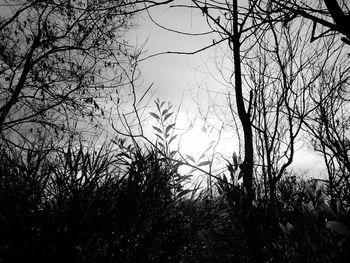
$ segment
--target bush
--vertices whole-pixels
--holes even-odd
[[[28,151],[25,162],[12,159],[3,153],[2,155],[0,195],[1,218],[0,231],[1,240],[0,253],[2,262],[147,262],[161,262],[174,260],[185,242],[183,221],[176,212],[177,192],[176,196],[171,181],[177,171],[165,165],[155,152],[143,153],[136,149],[130,154],[125,154],[122,159],[102,151],[96,152],[70,146],[64,153],[57,151],[48,155]]]
[[[240,186],[229,184],[226,178],[217,183],[218,191],[213,197],[206,188],[191,194],[191,189],[184,189],[184,181],[188,176],[178,175],[178,165],[153,150],[141,150],[135,147],[121,145],[117,151],[111,151],[103,147],[99,151],[86,149],[82,146],[74,147],[70,144],[66,149],[47,152],[27,150],[15,155],[5,151],[0,152],[0,262],[254,262],[336,262],[346,262],[350,255],[350,211],[338,204],[336,211],[330,208],[327,194],[319,184],[290,177],[279,182],[277,189],[277,218],[272,218],[263,196],[259,197],[248,212],[243,206],[244,189]]]

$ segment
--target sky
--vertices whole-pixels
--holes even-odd
[[[143,78],[143,82],[140,93],[153,82],[154,99],[158,98],[162,101],[169,101],[176,107],[180,107],[176,122],[177,133],[183,134],[179,146],[182,152],[190,155],[197,159],[212,141],[218,139],[221,122],[215,116],[209,116],[204,122],[198,113],[198,105],[205,113],[210,101],[214,102],[218,109],[222,106],[227,109],[226,98],[219,93],[226,91],[226,87],[216,80],[220,78],[211,58],[216,56],[219,47],[213,48],[194,55],[180,55],[168,54],[152,56],[156,54],[169,51],[186,52],[192,52],[212,43],[217,36],[213,35],[195,36],[186,36],[167,31],[154,24],[146,13],[142,17],[138,17],[137,21],[138,27],[130,33],[130,40],[132,44],[139,46],[145,43],[143,57],[147,58],[139,63]],[[151,17],[158,23],[174,30],[196,33],[210,31],[201,12],[195,10],[158,7],[150,10]],[[306,171],[314,177],[322,177],[324,168],[320,157],[308,151],[307,147],[300,142],[297,146],[298,150],[295,156],[293,170],[300,173]],[[227,157],[238,151],[238,143],[237,136],[231,132],[223,132],[216,148],[220,152]]]
[[[181,99],[180,94],[187,92],[196,85],[195,77],[200,73],[195,71],[202,65],[202,56],[206,55],[202,53],[195,55],[161,55],[153,57],[141,62],[140,66],[145,79],[155,83],[155,88],[158,90],[157,95],[160,99],[167,100],[171,100],[175,103],[179,103]],[[173,32],[169,32],[157,26],[148,18],[147,13],[138,19],[139,28],[133,32],[132,40],[137,46],[146,42],[145,52],[144,57],[146,57],[163,52],[170,51],[181,51],[186,52],[198,50],[209,43],[210,45],[211,38],[207,36],[197,37],[180,35]],[[150,15],[160,24],[175,30],[190,32],[204,32],[209,30],[203,23],[203,18],[200,13],[186,9],[176,10],[162,6],[150,9]]]

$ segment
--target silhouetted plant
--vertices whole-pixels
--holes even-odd
[[[1,261],[82,262],[137,262],[148,261],[161,262],[175,260],[186,238],[183,230],[186,225],[177,210],[170,180],[177,171],[173,167],[169,167],[154,151],[144,152],[137,148],[127,154],[115,156],[104,147],[97,151],[85,149],[82,145],[76,148],[69,144],[67,149],[39,157],[27,152],[26,166],[31,167],[40,167],[36,170],[22,169],[23,164],[2,152],[0,202],[1,206],[1,225],[0,229],[1,241]],[[124,161],[122,170],[118,168],[124,157]]]
[[[258,254],[263,262],[344,262],[349,257],[350,231],[350,211],[339,202],[336,210],[332,209],[323,184],[315,180],[303,180],[287,175],[277,185],[277,200],[278,218],[272,221],[263,194],[253,202],[253,207],[248,212],[244,211],[243,201],[244,189],[235,179],[239,174],[239,164],[234,161],[229,169],[232,178],[221,177],[217,184],[217,191],[212,196],[208,188],[200,190],[184,189],[177,165],[169,160],[157,149],[142,149],[138,144],[128,144],[126,139],[118,138],[111,144],[114,148],[103,146],[99,149],[89,149],[80,144],[69,143],[65,148],[42,151],[37,147],[14,151],[3,150],[0,155],[0,259],[5,262],[178,262],[251,262],[252,243],[248,243],[248,227],[255,227],[253,239],[258,249],[254,253]]]

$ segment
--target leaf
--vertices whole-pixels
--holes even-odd
[[[163,143],[159,142],[158,141],[159,146],[164,149],[165,148]]]
[[[152,126],[154,130],[155,130],[159,133],[162,134],[161,128],[160,130],[158,127],[154,126]]]
[[[159,98],[158,98],[155,100],[154,101],[157,107],[158,111],[160,111],[160,107],[162,106],[159,106],[159,101],[160,103]]]
[[[160,118],[156,113],[150,112],[150,115],[157,119],[158,120],[160,120]]]
[[[306,185],[306,189],[307,193],[308,194],[310,199],[314,200],[315,199],[315,195],[313,190],[311,189],[310,185]]]
[[[284,234],[287,234],[288,232],[288,230],[286,226],[285,226],[281,223],[279,223],[279,226]]]
[[[166,109],[162,111],[161,115],[163,116],[168,113],[169,109]]]
[[[173,135],[175,136],[172,136],[168,143],[169,145],[177,136],[178,135]]]
[[[205,157],[206,156],[205,152],[203,153],[202,154],[199,158],[199,160]]]
[[[209,145],[205,150],[204,152],[206,152],[210,150],[213,146],[214,145],[210,144]]]
[[[213,140],[208,144],[213,145],[216,143],[216,140]]]
[[[169,113],[167,113],[164,117],[164,121],[165,121],[174,113],[171,112]]]
[[[344,224],[340,222],[336,221],[329,221],[326,223],[326,227],[331,230],[341,235],[345,235],[346,236],[350,234],[350,229]]]
[[[335,213],[327,204],[323,203],[322,202],[321,207],[326,213],[335,217],[336,217],[336,214]]]
[[[165,132],[167,135],[169,131],[169,130],[173,128],[175,125],[176,124],[171,124],[167,126]]]
[[[210,165],[211,163],[211,161],[204,161],[200,163],[196,166],[201,166]]]
[[[186,156],[188,159],[194,163],[195,163],[195,159],[191,156],[186,154]]]
[[[221,195],[223,194],[223,190],[220,185],[217,185],[217,189],[220,196]]]
[[[182,190],[177,196],[179,198],[193,191],[194,190],[187,189],[186,190]]]
[[[161,135],[157,134],[155,134],[162,142],[164,139]]]

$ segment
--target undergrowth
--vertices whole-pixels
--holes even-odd
[[[158,114],[153,113],[161,126],[156,129],[158,140],[155,146],[141,148],[137,143],[127,144],[125,139],[112,140],[113,147],[87,148],[80,144],[69,143],[66,147],[44,151],[33,148],[18,150],[0,149],[0,262],[231,262],[347,262],[350,257],[350,219],[349,200],[337,200],[336,205],[331,206],[325,185],[315,180],[306,180],[287,175],[278,183],[275,210],[271,211],[264,189],[257,187],[254,204],[248,211],[243,207],[244,189],[237,181],[228,179],[223,175],[216,175],[216,190],[196,187],[192,190],[187,184],[191,176],[179,174],[176,153],[169,148],[173,139],[170,105],[165,110],[158,100]],[[229,170],[231,178],[237,177],[237,164]],[[263,184],[256,179],[256,187]],[[187,160],[180,159],[182,164]]]
[[[252,262],[250,255],[251,249],[247,243],[246,216],[243,212],[241,198],[242,189],[237,185],[217,184],[218,192],[212,198],[205,188],[194,194],[174,184],[174,178],[181,178],[177,171],[177,166],[172,167],[156,150],[141,150],[137,148],[129,148],[119,152],[110,152],[103,148],[99,152],[71,146],[65,151],[56,151],[47,155],[28,151],[25,159],[15,159],[4,151],[1,153],[0,216],[0,262]],[[257,246],[261,247],[261,262],[346,262],[350,255],[349,210],[339,203],[337,211],[333,211],[327,204],[327,199],[322,188],[311,181],[286,180],[279,183],[279,208],[277,224],[271,219],[262,199],[257,200],[253,209],[250,213],[254,215],[254,223],[249,226],[257,228]],[[178,184],[184,183],[179,179]]]

